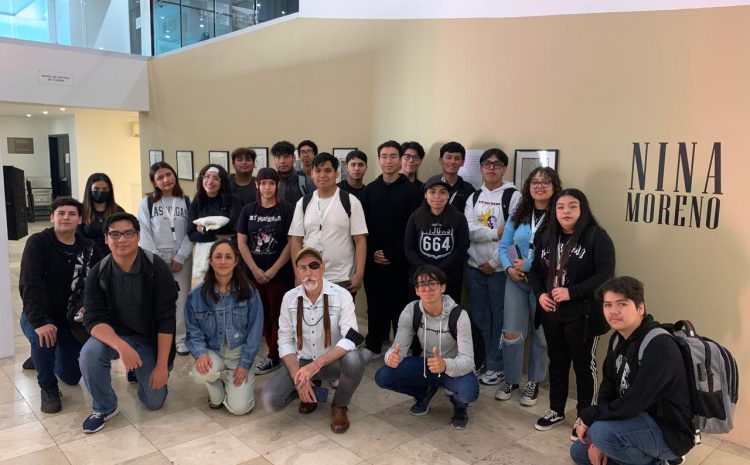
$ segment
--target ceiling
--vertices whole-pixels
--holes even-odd
[[[59,106],[51,105],[44,105],[4,102],[0,102],[0,116],[13,116],[24,117],[29,114],[32,114],[31,118],[41,118],[45,117],[49,118],[57,116],[62,116],[75,113],[76,109],[67,107],[65,111],[61,111]],[[42,114],[43,111],[48,111],[47,115]]]

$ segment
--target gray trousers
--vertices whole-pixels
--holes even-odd
[[[354,393],[361,381],[365,366],[358,351],[350,351],[345,356],[333,363],[325,366],[314,376],[312,380],[329,380],[340,379],[339,385],[333,397],[333,401],[342,406],[348,406]],[[291,375],[283,362],[280,367],[269,381],[265,384],[261,396],[261,400],[265,409],[269,411],[277,411],[284,408],[298,397]],[[304,366],[312,362],[311,360],[299,359],[300,366]]]

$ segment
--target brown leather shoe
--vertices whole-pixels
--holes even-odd
[[[347,414],[348,408],[340,405],[335,402],[332,402],[331,407],[332,422],[331,423],[331,429],[334,433],[339,434],[345,433],[348,429],[350,424],[348,418]]]
[[[298,409],[299,413],[300,413],[305,415],[310,414],[316,410],[318,404],[314,402],[313,403],[309,403],[300,401]]]

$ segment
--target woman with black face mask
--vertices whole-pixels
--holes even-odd
[[[83,200],[83,221],[78,227],[78,233],[87,238],[95,241],[104,256],[111,252],[105,243],[102,227],[105,219],[116,212],[121,212],[125,211],[115,202],[113,186],[109,177],[103,173],[94,173],[87,179]]]

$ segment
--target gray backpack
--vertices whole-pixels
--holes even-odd
[[[721,434],[730,432],[733,428],[733,418],[739,390],[739,374],[735,359],[727,349],[709,338],[698,335],[692,323],[686,319],[672,324],[663,324],[650,330],[644,337],[638,350],[638,362],[642,359],[643,354],[650,341],[656,337],[663,335],[671,336],[677,343],[682,355],[687,372],[693,418],[693,427],[695,431],[695,444],[700,443],[700,433]],[[612,349],[616,347],[618,340],[614,341]]]

